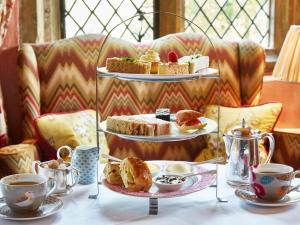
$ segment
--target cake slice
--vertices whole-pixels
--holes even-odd
[[[133,58],[127,57],[117,58],[119,57],[114,57],[112,58],[107,58],[106,63],[106,69],[110,72],[132,73],[145,74],[150,74],[151,67],[151,63],[149,62],[142,62],[137,60]]]
[[[163,75],[189,74],[189,64],[184,62],[185,63],[179,63],[177,54],[173,51],[172,51],[168,53],[168,62],[166,63],[162,63],[158,65],[158,74]]]
[[[175,63],[169,62],[167,63],[162,63],[158,65],[158,74],[163,75],[168,75],[185,74],[189,74],[189,64],[187,63]]]
[[[203,56],[199,54],[194,55],[186,56],[185,56],[179,59],[178,60],[179,63],[188,63],[189,65],[189,72],[190,74],[194,74],[195,73],[201,69],[208,68],[209,66],[209,57],[207,56]]]
[[[113,132],[131,135],[155,136],[162,135],[169,135],[171,131],[171,123],[160,119],[147,117],[148,116],[138,115],[132,115],[130,116],[111,116],[107,117],[107,130],[113,131]]]

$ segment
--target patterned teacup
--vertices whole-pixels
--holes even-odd
[[[250,179],[251,185],[254,190],[256,195],[260,198],[264,200],[273,201],[277,201],[283,198],[287,194],[291,191],[295,189],[291,187],[291,182],[295,177],[296,174],[300,174],[300,170],[294,171],[294,169],[288,165],[272,163],[268,163],[266,164],[261,164],[257,167],[252,169],[250,175]]]
[[[55,190],[56,186],[56,181],[52,179],[47,179],[46,177],[34,174],[13,174],[15,175],[10,175],[3,178],[0,181],[2,193],[5,201],[8,207],[10,207],[13,211],[20,212],[26,212],[33,211],[37,210],[48,196]]]
[[[97,177],[97,165],[99,157],[98,149],[97,146],[82,145],[78,145],[73,151],[71,147],[67,146],[61,146],[58,150],[57,155],[59,158],[61,150],[67,149],[71,154],[72,155],[71,160],[71,165],[79,171],[79,184],[90,184],[95,182]]]

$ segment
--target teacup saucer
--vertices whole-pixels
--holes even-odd
[[[235,190],[235,195],[240,199],[247,202],[248,203],[255,205],[267,207],[275,207],[286,206],[300,201],[300,193],[296,192],[292,192],[288,194],[282,199],[278,201],[269,201],[263,200],[257,197],[254,193],[249,190],[240,189],[236,189],[238,190]]]
[[[51,215],[57,212],[62,208],[63,204],[63,202],[59,199],[55,197],[49,196],[37,211],[33,212],[23,213],[17,213],[12,211],[5,203],[3,198],[0,198],[0,219],[15,220],[33,220],[43,218]]]

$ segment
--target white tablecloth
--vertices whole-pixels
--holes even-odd
[[[33,221],[24,221],[20,222],[16,221],[0,220],[1,225],[17,224],[32,225],[38,224],[77,225],[92,225],[96,224],[107,225],[135,224],[144,225],[186,225],[190,224],[213,225],[275,225],[298,224],[300,220],[300,204],[296,203],[288,206],[275,208],[267,208],[250,205],[238,199],[234,194],[234,190],[226,184],[224,177],[221,172],[220,177],[220,184],[221,196],[227,198],[228,203],[218,203],[215,197],[215,187],[210,187],[201,191],[185,196],[169,199],[159,199],[159,210],[158,215],[148,215],[148,206],[149,200],[146,198],[140,198],[127,196],[115,193],[100,185],[100,195],[97,200],[88,199],[89,194],[95,193],[96,188],[96,184],[84,186],[79,184],[70,196],[61,198],[64,204],[63,208],[57,213],[49,217]],[[222,172],[225,167],[221,167]]]

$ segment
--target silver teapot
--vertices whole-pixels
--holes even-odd
[[[249,173],[251,166],[256,166],[260,163],[259,156],[259,140],[266,138],[269,140],[269,151],[267,159],[264,163],[270,162],[274,152],[275,142],[273,136],[269,133],[265,133],[261,134],[260,131],[245,126],[245,120],[242,121],[242,127],[231,130],[228,134],[224,134],[223,137],[225,144],[227,156],[228,156],[227,173],[226,175],[228,184],[237,187],[247,185],[249,184]]]

